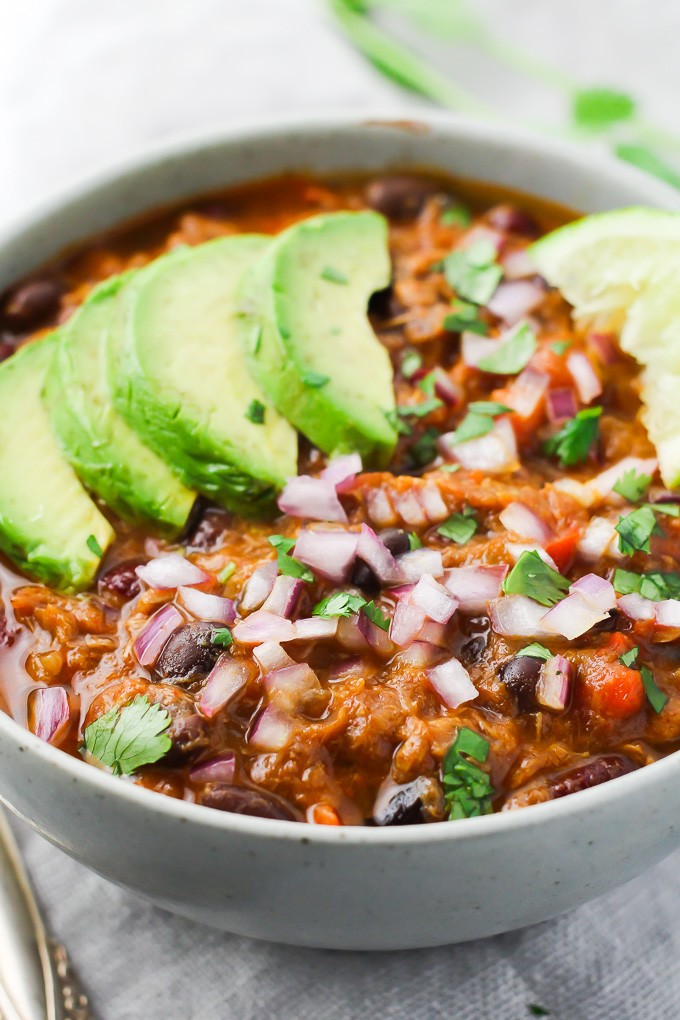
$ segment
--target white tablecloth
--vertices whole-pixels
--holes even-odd
[[[95,876],[17,824],[32,876],[53,931],[68,947],[100,1020],[348,1020],[377,1017],[417,1020],[519,1020],[530,1016],[529,1003],[541,1004],[560,1020],[663,1020],[680,1017],[680,853],[622,889],[559,920],[482,942],[427,951],[370,955],[306,951],[261,944],[208,930],[163,913]],[[94,167],[164,136],[256,115],[374,105],[396,110],[418,105],[377,76],[333,29],[318,0],[23,0],[0,0],[0,221]],[[477,5],[501,33],[535,47],[586,81],[624,85],[643,101],[649,114],[672,127],[677,117],[680,77],[677,54],[680,5],[672,0],[479,0]],[[555,118],[564,102],[510,76],[500,78],[486,62],[461,52],[455,64],[462,79],[511,116],[527,120]]]

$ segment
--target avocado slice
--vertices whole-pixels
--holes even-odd
[[[329,454],[358,450],[366,463],[383,467],[389,462],[397,442],[393,372],[388,352],[375,336],[365,312],[371,294],[389,285],[391,271],[387,239],[387,222],[382,216],[369,211],[325,214],[299,222],[280,234],[245,276],[240,293],[241,335],[253,374],[277,409],[318,447]]]
[[[86,493],[73,470],[64,458],[50,426],[49,416],[41,398],[41,392],[59,335],[52,335],[24,346],[0,365],[0,479],[0,548],[26,573],[47,584],[65,591],[74,591],[88,587],[92,583],[103,552],[113,539],[113,529]]]
[[[120,332],[119,297],[122,289],[135,274],[127,273],[98,285],[61,331],[47,376],[44,395],[49,409],[51,424],[65,456],[83,483],[121,517],[136,522],[154,524],[159,531],[170,536],[178,535],[186,523],[196,496],[174,474],[169,466],[142,441],[113,407],[107,376],[107,336],[111,334],[113,343],[118,343]]]
[[[250,373],[237,330],[234,293],[244,272],[266,248],[270,240],[257,234],[221,238],[165,255],[137,273],[123,294],[124,329],[123,344],[109,343],[109,372],[117,409],[142,438],[173,467],[184,483],[240,514],[250,516],[272,509],[276,493],[297,470],[297,433],[271,405]]]

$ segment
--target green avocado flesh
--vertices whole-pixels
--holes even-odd
[[[169,536],[177,535],[186,523],[196,496],[173,474],[168,465],[146,446],[113,407],[107,376],[107,336],[112,335],[112,343],[119,343],[119,295],[133,274],[126,274],[101,283],[60,332],[53,360],[47,375],[44,395],[49,409],[51,423],[64,455],[86,487],[95,493],[122,518],[143,523],[150,523]]]
[[[126,286],[122,304],[123,318],[122,343],[109,343],[109,376],[116,406],[129,425],[171,466],[184,483],[238,513],[249,516],[271,509],[277,491],[297,472],[297,432],[267,401],[259,385],[251,376],[237,330],[234,295],[242,275],[270,244],[268,237],[239,235],[172,252],[139,271]]]
[[[245,275],[239,297],[241,338],[253,374],[275,407],[318,447],[329,454],[358,451],[367,465],[385,466],[394,452],[398,436],[391,421],[396,410],[390,357],[373,332],[365,311],[371,294],[388,286],[391,273],[385,218],[373,212],[341,212],[314,217],[293,225],[277,237]]]
[[[28,344],[0,365],[0,476],[4,481],[0,488],[0,548],[26,573],[51,586],[66,591],[76,591],[91,585],[101,558],[97,550],[105,551],[113,538],[113,529],[82,487],[74,471],[64,458],[50,426],[48,414],[40,395],[59,335],[53,334],[46,339]]]

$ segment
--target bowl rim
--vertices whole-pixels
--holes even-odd
[[[202,805],[162,795],[87,763],[36,737],[8,714],[0,710],[0,741],[8,740],[17,751],[29,751],[46,768],[59,769],[73,784],[84,783],[98,796],[115,797],[135,811],[154,812],[169,821],[187,822],[215,833],[234,834],[306,844],[315,843],[379,847],[501,837],[511,830],[531,829],[552,820],[564,822],[643,792],[645,788],[676,779],[680,764],[679,751],[609,782],[556,800],[489,815],[423,825],[391,827],[311,825],[207,809]],[[297,132],[359,131],[369,129],[425,134],[435,129],[487,144],[509,143],[530,155],[563,157],[565,163],[640,191],[640,202],[655,202],[668,209],[680,208],[680,196],[674,188],[623,162],[551,136],[541,136],[524,129],[447,112],[414,110],[370,109],[359,114],[356,110],[338,110],[328,114],[295,114],[276,121],[262,117],[165,137],[162,141],[136,148],[124,158],[98,166],[61,188],[52,191],[0,225],[0,245],[52,215],[78,203],[126,176],[216,146],[254,142],[265,143]]]

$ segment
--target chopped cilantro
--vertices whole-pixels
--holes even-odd
[[[433,411],[443,406],[443,402],[438,397],[431,397],[421,403],[406,405],[402,405],[397,408],[399,416],[404,417],[414,417],[418,418],[427,416]]]
[[[217,576],[220,583],[224,584],[232,577],[236,569],[236,565],[232,562],[228,562],[224,567]]]
[[[332,266],[325,266],[321,272],[321,278],[328,282],[331,282],[340,285],[348,285],[349,281],[346,275]]]
[[[453,513],[437,530],[438,534],[459,544],[465,544],[476,532],[478,528],[478,523],[475,517],[474,511],[469,507],[465,507],[461,513]]]
[[[405,379],[410,379],[419,371],[422,366],[422,358],[419,352],[412,350],[404,352],[401,361],[401,373]]]
[[[551,456],[557,455],[562,467],[569,467],[585,461],[598,435],[599,427],[599,418],[602,413],[602,407],[598,406],[580,410],[575,417],[566,421],[562,428],[544,443],[544,451]]]
[[[572,118],[578,126],[589,130],[598,131],[606,130],[612,125],[632,118],[636,111],[636,104],[633,98],[627,94],[607,88],[582,88],[573,95]]]
[[[307,582],[313,582],[315,579],[311,570],[295,558],[288,555],[290,551],[295,545],[295,539],[289,539],[279,535],[273,535],[268,537],[268,542],[277,550],[277,563],[279,572],[284,575],[295,577]]]
[[[652,673],[647,667],[643,666],[640,669],[640,674],[647,698],[652,708],[656,714],[660,713],[666,704],[668,700],[667,696],[662,692],[656,683]]]
[[[302,379],[304,385],[310,388],[320,388],[326,385],[330,381],[330,377],[313,371],[308,371],[303,374]]]
[[[245,416],[248,420],[255,424],[263,424],[265,417],[265,406],[259,400],[255,399],[250,402],[250,403],[246,411]]]
[[[468,406],[468,410],[476,414],[489,415],[493,417],[512,412],[513,409],[503,404],[493,401],[473,401]]]
[[[484,336],[488,334],[488,324],[479,318],[479,309],[477,305],[463,301],[459,301],[452,305],[451,311],[445,318],[443,324],[444,329],[451,332],[472,332]]]
[[[493,429],[493,417],[512,411],[508,406],[492,401],[476,401],[468,405],[468,412],[453,433],[452,439],[453,443],[462,443],[485,435]]]
[[[619,662],[623,665],[629,668],[633,667],[636,662],[639,652],[639,646],[635,646],[619,656]]]
[[[451,463],[449,464],[444,464],[439,466],[437,470],[449,473],[455,473],[461,470],[461,465],[456,463]]]
[[[384,631],[388,631],[390,624],[389,618],[385,616],[379,606],[376,605],[374,601],[366,602],[362,609],[363,611],[370,621]]]
[[[386,410],[382,413],[384,413],[386,419],[393,429],[400,435],[410,435],[412,431],[411,425],[409,425],[400,418],[396,408],[392,409]]]
[[[671,598],[680,599],[680,574],[674,573],[651,572],[644,574],[640,574],[617,567],[614,572],[613,583],[615,590],[622,595],[636,593],[652,601],[660,601]]]
[[[512,569],[503,582],[503,591],[507,594],[518,594],[527,596],[542,605],[549,606],[553,605],[562,599],[571,582],[545,563],[535,550],[523,552]]]
[[[103,551],[99,543],[94,535],[90,534],[86,540],[86,544],[89,550],[96,556],[100,558],[103,556]]]
[[[676,504],[653,503],[655,504],[644,504],[654,512],[660,513],[672,517],[680,517],[680,506]]]
[[[617,493],[630,502],[638,502],[646,492],[650,485],[653,477],[642,473],[638,474],[633,468],[623,474],[613,487],[613,491]]]
[[[409,550],[412,551],[422,547],[422,542],[418,535],[414,532],[408,532]]]
[[[439,438],[439,432],[433,428],[428,428],[410,447],[408,451],[409,461],[413,467],[423,467],[432,462],[435,458],[437,454],[436,440]]]
[[[515,653],[516,657],[525,656],[541,659],[545,661],[552,657],[552,652],[540,643],[534,642]]]
[[[357,612],[366,604],[366,600],[362,596],[349,592],[338,592],[323,599],[315,605],[312,611],[312,615],[326,618],[339,617],[348,617]]]
[[[469,226],[472,220],[472,216],[470,210],[462,204],[457,203],[448,206],[444,209],[441,215],[440,220],[443,225],[450,226],[454,225],[463,228]]]
[[[615,529],[619,535],[619,550],[625,555],[632,555],[638,551],[650,553],[650,540],[653,533],[660,530],[653,511],[647,506],[643,506],[618,519]]]
[[[567,340],[560,341],[554,341],[549,345],[552,351],[559,355],[563,355],[569,348],[571,345],[571,341]]]
[[[121,709],[114,708],[91,723],[84,731],[84,748],[94,758],[117,774],[131,774],[143,765],[152,764],[160,759],[170,750],[171,741],[165,732],[171,724],[171,715],[159,704],[151,704],[145,695],[137,695],[134,700]]]
[[[446,278],[450,285],[461,298],[479,305],[485,304],[494,293],[502,277],[502,269],[496,262],[496,247],[489,241],[480,239],[467,248],[454,251],[444,259],[443,267]]]
[[[510,337],[502,341],[495,351],[478,361],[477,368],[487,372],[497,374],[517,374],[526,366],[536,350],[537,344],[535,333],[528,324],[524,323],[517,327]]]
[[[453,743],[449,748],[442,764],[442,782],[449,819],[454,820],[491,813],[494,791],[487,773],[478,764],[485,762],[488,756],[489,744],[486,739],[467,727],[461,727]]]
[[[233,643],[233,638],[230,630],[226,626],[213,631],[211,638],[213,644],[222,647],[230,647]]]

